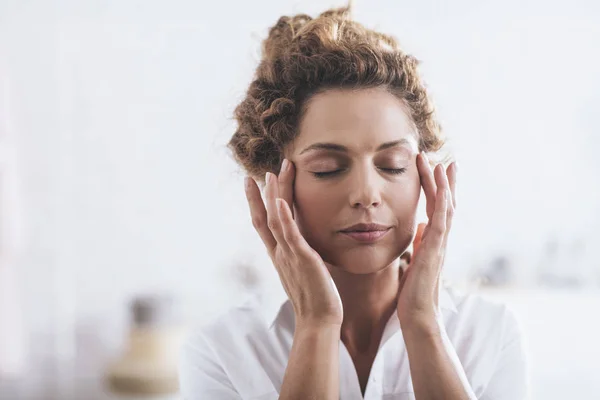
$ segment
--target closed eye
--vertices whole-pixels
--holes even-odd
[[[336,170],[320,172],[312,172],[313,175],[318,178],[322,178],[331,177],[336,175],[344,171],[344,169],[338,169]],[[398,175],[402,174],[406,172],[406,168],[380,168],[380,170],[394,175]]]
[[[406,172],[406,168],[392,169],[394,168],[380,168],[382,171],[393,174],[401,174],[405,172]]]
[[[342,169],[338,169],[338,170],[329,171],[319,172],[312,172],[313,175],[318,178],[323,178],[333,176],[343,171]]]

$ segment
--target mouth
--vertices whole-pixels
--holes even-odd
[[[344,235],[349,237],[357,241],[365,243],[372,243],[379,240],[383,237],[390,231],[392,227],[380,224],[372,223],[360,223],[344,229],[339,232]]]

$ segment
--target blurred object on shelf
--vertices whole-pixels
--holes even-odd
[[[255,265],[249,262],[245,261],[236,262],[232,268],[233,270],[233,275],[238,283],[244,288],[242,289],[252,292],[256,290],[260,287],[262,280],[260,274]]]
[[[131,305],[132,322],[125,350],[122,356],[109,366],[106,376],[109,388],[115,393],[125,395],[150,396],[178,393],[178,376],[177,372],[179,353],[185,334],[185,328],[180,318],[176,303],[172,297],[168,296],[150,295],[135,298]]]
[[[573,272],[579,280],[579,286],[584,287],[600,287],[600,285],[596,280],[597,275],[600,271],[600,262],[592,249],[598,242],[598,237],[594,238],[595,233],[586,234],[582,232],[573,239],[571,239],[569,250],[564,254],[563,263],[570,264],[573,268]],[[595,236],[599,236],[596,232]]]
[[[488,286],[494,287],[501,286],[505,286],[513,284],[515,279],[512,267],[511,259],[506,255],[497,255],[484,267],[480,267],[475,269],[473,280],[477,282],[479,286],[483,287]]]
[[[12,130],[9,123],[8,90],[8,80],[0,62],[0,380],[17,379],[25,373],[25,334],[23,322],[17,267],[21,245],[21,216],[19,208],[20,203],[18,189],[17,158],[16,149],[12,140]]]
[[[539,285],[554,288],[578,288],[588,285],[593,285],[593,267],[588,265],[590,259],[587,253],[587,247],[585,241],[580,238],[572,239],[563,239],[561,243],[557,238],[553,237],[546,242],[540,264],[537,269],[538,273],[537,280]]]

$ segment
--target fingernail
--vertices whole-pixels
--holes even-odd
[[[249,190],[250,188],[250,177],[246,176],[244,179],[244,185],[246,190]]]
[[[265,176],[265,180],[266,184],[269,184],[270,178],[270,173],[268,172],[266,172]]]
[[[289,165],[289,161],[286,159],[284,159],[281,166],[281,172],[287,172]]]

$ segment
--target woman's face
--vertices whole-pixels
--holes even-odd
[[[420,181],[416,163],[418,149],[416,129],[402,102],[384,89],[330,90],[315,96],[310,100],[297,137],[287,150],[288,158],[295,163],[296,173],[294,186],[295,200],[295,217],[301,231],[307,241],[325,261],[352,273],[363,274],[375,272],[387,267],[407,249],[414,237],[417,208],[420,195]],[[349,234],[341,231],[360,223],[376,223],[389,228],[384,235],[373,241],[359,240],[364,234]]]

